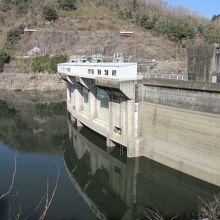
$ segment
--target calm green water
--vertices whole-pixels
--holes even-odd
[[[68,119],[65,102],[57,103],[48,103],[35,96],[26,100],[25,96],[13,95],[7,99],[0,94],[0,194],[6,193],[11,183],[15,161],[17,157],[15,180],[11,192],[0,201],[0,219],[15,219],[19,213],[21,219],[39,219],[44,210],[47,192],[50,199],[53,192],[59,169],[60,173],[57,188],[55,195],[46,214],[46,219],[80,219],[84,220],[101,219],[142,219],[146,208],[157,210],[168,218],[178,215],[178,219],[192,219],[200,204],[200,198],[208,200],[220,192],[220,188],[180,173],[145,158],[136,158],[130,159],[126,158],[126,150],[118,147],[113,150],[106,148],[105,139],[85,128],[79,131],[74,126]]]

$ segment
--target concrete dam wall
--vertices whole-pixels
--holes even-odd
[[[185,82],[174,80],[151,80],[144,79],[123,81],[99,79],[89,79],[73,77],[69,77],[67,85],[67,108],[72,120],[76,122],[78,128],[85,126],[95,131],[105,137],[107,146],[112,147],[116,145],[122,145],[127,147],[127,157],[135,157],[144,156],[172,168],[216,185],[220,186],[220,89],[219,84],[192,82]]]
[[[140,112],[141,124],[141,135],[142,139],[139,153],[142,155],[180,171],[220,186],[220,100],[220,93],[205,91],[178,89],[148,85],[143,85],[143,96],[142,111]]]

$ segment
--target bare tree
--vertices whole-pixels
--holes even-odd
[[[9,195],[10,194],[12,189],[14,185],[15,179],[17,168],[17,151],[15,152],[14,167],[14,171],[13,171],[11,183],[6,193],[5,193],[0,196],[0,200]]]

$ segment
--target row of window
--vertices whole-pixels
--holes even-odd
[[[88,69],[88,74],[94,74],[94,69]],[[116,76],[117,73],[116,70],[112,70],[111,72],[112,76]],[[104,70],[104,74],[105,76],[109,75],[110,70],[109,72],[109,70]],[[102,73],[102,72],[99,68],[97,71],[98,76],[99,75],[103,74]]]
[[[104,75],[107,76],[111,73],[112,76],[116,76],[117,75],[117,71],[115,70],[110,71],[108,70],[104,70]],[[71,72],[71,68],[61,67],[61,71],[63,72],[67,72],[65,71],[70,72]],[[88,69],[88,74],[94,74],[94,69]],[[102,72],[99,68],[97,71],[97,75],[101,75],[102,73]]]
[[[70,68],[62,67],[59,69],[63,72],[67,72],[65,71],[70,72],[71,72],[71,69]]]

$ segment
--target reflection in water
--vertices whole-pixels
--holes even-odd
[[[23,108],[16,108],[5,101],[0,100],[0,139],[4,140],[4,143],[11,147],[23,152],[38,152],[61,153],[63,141],[68,137],[66,126],[65,103],[53,103],[47,104],[39,103],[26,106],[23,106]]]
[[[199,197],[208,199],[219,192],[219,188],[166,167],[145,158],[126,158],[125,149],[115,148],[107,148],[105,139],[89,130],[83,127],[79,132],[66,118],[66,103],[52,102],[38,101],[35,95],[33,99],[30,95],[27,102],[23,93],[20,100],[17,94],[12,97],[7,95],[7,99],[0,99],[0,194],[6,192],[10,184],[15,152],[18,151],[17,170],[12,193],[0,201],[0,219],[14,219],[19,212],[19,208],[22,208],[20,219],[25,219],[35,208],[46,192],[48,178],[50,185],[50,194],[56,180],[57,170],[54,161],[58,162],[61,172],[58,189],[46,217],[53,220],[68,219],[86,220],[101,219],[141,219],[143,211],[146,207],[156,209],[168,217],[173,217],[179,213],[179,219],[191,219],[192,212],[196,212],[199,202]],[[30,219],[39,219],[45,204],[43,202]]]
[[[6,193],[11,183],[12,175],[14,167],[15,151],[18,150],[17,161],[17,171],[15,177],[15,181],[11,193],[2,199],[0,199],[0,220],[16,219],[20,212],[20,219],[24,219],[31,214],[28,219],[34,220],[39,218],[42,214],[45,205],[45,198],[38,207],[39,203],[43,197],[46,198],[47,186],[47,181],[49,184],[49,196],[51,196],[56,181],[57,173],[57,162],[61,172],[57,190],[54,198],[46,216],[46,219],[58,220],[63,219],[96,219],[90,210],[71,183],[66,172],[63,161],[63,148],[70,144],[68,131],[68,127],[66,115],[66,103],[62,102],[58,102],[50,96],[49,103],[46,97],[38,99],[38,94],[23,94],[18,93],[5,95],[1,93],[0,96],[0,186],[0,195]]]
[[[81,195],[90,207],[99,218],[116,219],[135,219],[143,217],[143,210],[146,208],[155,209],[164,215],[171,218],[178,214],[178,219],[191,219],[193,214],[197,212],[198,206],[200,202],[199,198],[208,199],[212,199],[213,195],[217,194],[220,190],[219,188],[174,170],[161,165],[146,158],[128,158],[115,156],[119,155],[118,148],[113,149],[107,149],[105,143],[105,139],[95,134],[90,130],[84,127],[79,132],[69,121],[69,130],[73,145],[65,148],[64,158],[73,184],[79,191]]]

